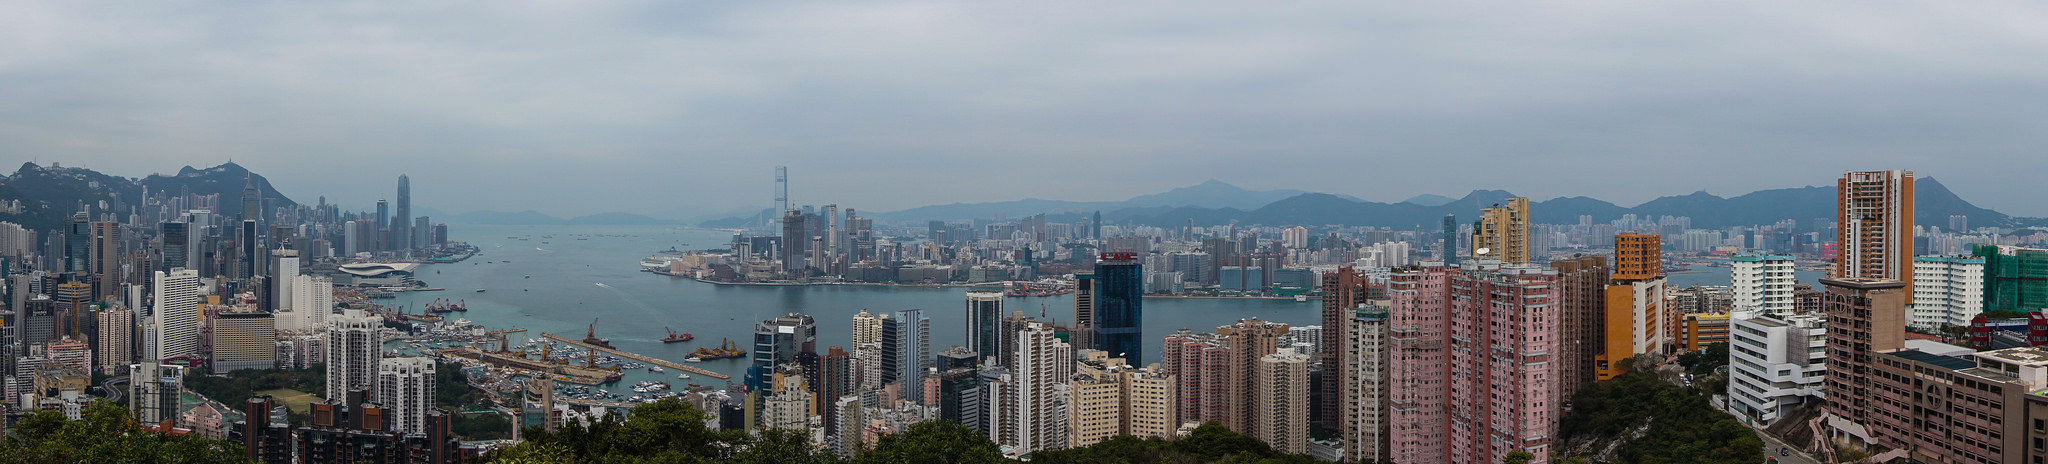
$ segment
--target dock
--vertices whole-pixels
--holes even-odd
[[[676,369],[696,375],[701,375],[718,379],[730,379],[730,376],[703,369],[674,362],[659,359],[624,351],[587,344],[580,341],[568,339],[557,335],[542,333],[543,337],[560,342],[625,358],[670,369]]]

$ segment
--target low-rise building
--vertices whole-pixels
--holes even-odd
[[[1738,312],[1731,318],[1728,398],[1729,411],[1754,425],[1769,425],[1798,405],[1822,398],[1826,373],[1826,322],[1819,314],[1765,314],[1757,312]]]

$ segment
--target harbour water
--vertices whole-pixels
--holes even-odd
[[[464,226],[451,228],[455,238],[479,246],[482,253],[462,263],[421,266],[416,278],[446,291],[400,293],[390,304],[403,305],[413,312],[437,298],[464,300],[470,311],[450,314],[495,329],[527,327],[524,337],[536,339],[544,332],[580,340],[594,319],[598,337],[607,337],[621,349],[679,363],[698,347],[714,347],[727,338],[749,350],[754,323],[790,312],[812,315],[818,323],[818,350],[850,345],[851,316],[864,309],[877,313],[920,308],[931,321],[932,352],[965,343],[964,288],[840,285],[808,286],[724,286],[642,272],[638,261],[660,250],[717,248],[730,240],[730,232],[659,226]],[[1161,337],[1182,327],[1203,331],[1250,317],[1296,325],[1320,324],[1320,303],[1287,300],[1147,298],[1144,303],[1145,362],[1159,361]],[[1072,315],[1072,296],[1004,299],[1005,309],[1066,322]],[[1671,275],[1671,285],[1728,285],[1727,268],[1704,268],[1696,272]],[[721,381],[700,376],[678,380],[674,370],[657,374],[641,370],[627,371],[622,386],[645,380],[723,386]],[[704,361],[692,365],[741,379],[749,358]],[[667,328],[695,335],[691,342],[663,343]],[[1818,272],[1800,271],[1799,282],[1817,285]]]
[[[730,232],[651,226],[465,226],[451,227],[451,238],[478,246],[482,253],[462,263],[420,266],[416,278],[446,291],[401,293],[386,305],[405,305],[411,313],[438,298],[465,300],[469,311],[449,314],[494,329],[527,327],[526,337],[538,339],[543,332],[581,340],[594,318],[598,337],[608,337],[619,349],[679,362],[697,347],[714,347],[727,337],[750,351],[754,323],[790,312],[812,315],[818,323],[818,351],[823,354],[829,346],[850,346],[851,316],[863,309],[877,313],[920,308],[931,321],[932,352],[965,343],[965,288],[836,285],[822,286],[724,286],[642,272],[638,261],[660,250],[717,248],[730,242]],[[1251,317],[1297,325],[1320,324],[1320,304],[1288,300],[1147,298],[1144,303],[1145,362],[1158,362],[1161,337],[1181,327],[1203,331]],[[1068,295],[1042,298],[1005,298],[1005,310],[1045,315],[1062,323],[1072,318],[1072,297]],[[655,375],[644,370],[628,372],[622,385],[648,380],[723,386],[722,381],[701,377],[679,381],[674,370]],[[740,379],[747,367],[747,358],[704,361],[693,365]],[[662,343],[666,327],[695,335],[691,342]]]

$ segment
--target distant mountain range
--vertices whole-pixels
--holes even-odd
[[[1185,226],[1191,219],[1198,226],[1227,224],[1380,226],[1397,228],[1436,227],[1445,215],[1456,215],[1462,223],[1476,219],[1479,209],[1501,203],[1515,195],[1501,190],[1478,190],[1458,199],[1432,206],[1413,200],[1400,203],[1365,202],[1323,194],[1302,194],[1253,209],[1185,207],[1157,213],[1138,213],[1107,215],[1128,222],[1165,227]],[[1531,203],[1533,222],[1545,224],[1577,224],[1581,216],[1590,216],[1594,222],[1609,222],[1629,213],[1652,219],[1665,215],[1689,217],[1694,228],[1715,228],[1773,223],[1787,218],[1806,224],[1815,219],[1831,218],[1835,212],[1835,187],[1809,187],[1765,190],[1725,199],[1702,191],[1686,195],[1662,197],[1630,208],[1587,197],[1564,197]],[[1946,226],[1950,215],[1965,215],[1976,225],[2021,226],[2048,223],[2039,218],[2017,218],[1969,204],[1930,176],[1916,181],[1916,224]]]
[[[222,208],[235,208],[227,214],[239,214],[243,187],[253,179],[268,207],[296,206],[295,202],[275,190],[267,179],[231,162],[206,169],[197,169],[186,165],[175,175],[154,174],[140,179],[111,176],[90,169],[53,165],[46,167],[26,162],[14,173],[0,178],[0,201],[20,201],[24,210],[18,214],[0,213],[0,221],[13,222],[35,230],[59,229],[76,212],[89,207],[94,214],[109,212],[126,215],[134,205],[141,205],[143,192],[167,192],[170,197],[182,194],[217,195]]]
[[[1224,225],[1328,225],[1435,228],[1445,215],[1456,215],[1462,223],[1473,220],[1480,209],[1515,196],[1502,190],[1476,190],[1459,199],[1423,194],[1398,203],[1370,202],[1347,196],[1289,190],[1252,191],[1213,179],[1196,185],[1119,201],[1086,202],[1032,199],[986,203],[956,203],[889,212],[862,212],[883,222],[912,223],[928,220],[962,220],[1001,217],[1018,218],[1044,213],[1060,222],[1075,222],[1099,210],[1109,222],[1167,227]],[[13,174],[0,177],[0,201],[20,201],[21,213],[0,213],[0,219],[36,230],[59,229],[73,212],[89,206],[95,214],[109,211],[124,215],[142,203],[143,191],[218,195],[223,208],[238,208],[243,186],[252,179],[271,208],[298,204],[278,192],[267,179],[231,162],[203,170],[184,166],[177,174],[130,178],[106,175],[90,169],[25,163]],[[1728,199],[1703,192],[1658,198],[1629,208],[1589,197],[1560,197],[1531,204],[1536,223],[1574,224],[1582,215],[1606,223],[1629,213],[1650,218],[1666,215],[1690,217],[1693,228],[1712,228],[1773,223],[1787,218],[1804,223],[1833,216],[1836,205],[1832,185],[1756,191]],[[2014,217],[1974,205],[1956,195],[1930,176],[1917,183],[1916,223],[1945,227],[1949,216],[1966,215],[1974,226],[2048,226],[2048,219]],[[478,211],[458,214],[435,213],[434,219],[453,223],[502,225],[681,225],[687,222],[619,212],[560,218],[537,212]],[[705,227],[741,227],[761,221],[761,215],[737,212],[723,219],[689,221]]]
[[[1407,228],[1439,226],[1445,215],[1456,215],[1462,223],[1475,220],[1479,210],[1517,196],[1503,190],[1477,190],[1459,198],[1423,194],[1398,203],[1369,202],[1346,196],[1285,190],[1255,192],[1212,180],[1201,184],[1119,202],[1084,202],[1037,200],[931,206],[867,215],[890,221],[959,220],[992,218],[999,214],[1010,219],[1042,213],[1071,222],[1100,209],[1107,221],[1165,227],[1225,225],[1329,225]],[[1576,224],[1582,215],[1601,223],[1617,220],[1626,213],[1653,219],[1665,215],[1690,217],[1693,228],[1712,228],[1764,224],[1790,219],[1805,223],[1835,215],[1834,186],[1811,186],[1795,188],[1764,190],[1730,198],[1700,192],[1659,198],[1630,208],[1588,197],[1563,197],[1534,202],[1531,207],[1535,223]],[[2013,217],[1968,203],[1931,177],[1922,177],[1917,182],[1916,223],[1946,227],[1949,215],[1967,215],[1973,225],[2023,226],[2048,224],[2048,219]],[[759,220],[759,215],[701,222],[706,227],[741,227]]]

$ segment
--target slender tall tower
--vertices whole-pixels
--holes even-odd
[[[1089,271],[1076,271],[1075,276],[1074,312],[1070,339],[1075,350],[1088,349],[1093,349],[1094,337],[1095,290],[1094,283],[1094,273]]]
[[[1454,214],[1447,214],[1442,223],[1442,238],[1443,244],[1439,254],[1447,267],[1456,267],[1458,259],[1458,224]]]
[[[1886,170],[1850,172],[1838,180],[1838,240],[1839,256],[1830,273],[1830,277],[1900,281],[1906,284],[1905,294],[1911,295],[1914,221],[1915,176],[1912,171]]]
[[[260,190],[257,186],[251,173],[246,179],[245,187],[243,191],[242,200],[242,215],[241,220],[252,220],[262,222],[261,203]]]
[[[402,173],[398,178],[395,215],[390,224],[392,241],[394,250],[409,250],[415,246],[411,241],[413,234],[411,228],[412,219],[411,214],[409,177]]]

